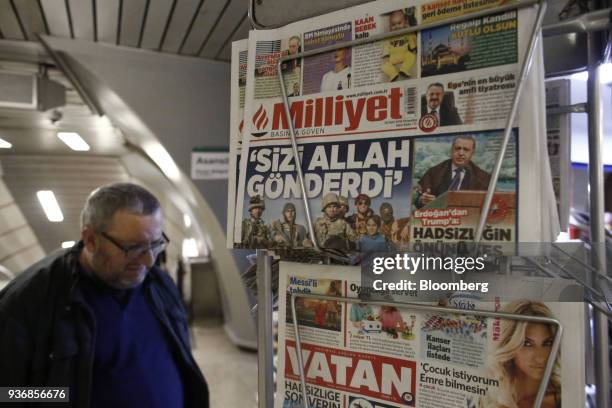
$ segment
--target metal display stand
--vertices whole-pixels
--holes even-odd
[[[502,142],[485,198],[474,241],[480,242],[501,168],[502,162],[512,131],[512,124],[517,113],[519,99],[530,68],[535,47],[540,35],[551,36],[575,32],[589,32],[589,45],[594,43],[593,32],[611,28],[611,9],[597,11],[542,28],[542,22],[546,8],[546,0],[523,0],[495,8],[441,21],[332,45],[315,50],[282,57],[278,60],[277,69],[287,122],[289,126],[291,143],[304,205],[308,230],[315,250],[332,259],[343,261],[348,259],[319,247],[314,229],[294,128],[290,113],[288,96],[283,79],[282,64],[288,61],[311,56],[350,46],[356,46],[409,33],[476,18],[495,13],[537,5],[538,11],[525,53],[510,111],[507,117]],[[599,94],[599,64],[595,51],[589,46],[589,65],[588,102],[579,106],[561,107],[559,112],[587,112],[589,116],[589,155],[591,226],[591,240],[594,246],[605,245],[605,232],[603,218],[603,166],[601,149],[603,145],[601,98]],[[271,408],[274,402],[272,312],[272,256],[265,250],[257,250],[258,354],[259,408]],[[595,376],[597,408],[609,408],[610,385],[608,335],[608,319],[611,315],[606,295],[590,285],[566,270],[566,275],[582,284],[588,293],[597,295],[590,298],[593,308]],[[563,328],[557,319],[477,310],[478,315],[553,324],[558,327],[552,350],[552,357],[548,359],[544,377],[534,407],[540,407],[559,347]],[[304,406],[309,407],[308,403],[295,304],[296,297],[304,297],[353,303],[361,300],[318,295],[291,294],[291,304]],[[398,302],[367,302],[372,304],[387,305],[399,305],[417,310],[459,314],[473,314],[477,312],[414,303]],[[602,279],[609,279],[606,275],[605,251],[593,251],[592,266],[585,264],[586,268],[597,272]],[[258,22],[255,16],[255,0],[249,0],[249,17],[253,26],[258,29],[269,29]],[[552,276],[548,268],[538,264],[539,269]]]

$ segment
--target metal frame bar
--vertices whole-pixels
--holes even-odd
[[[544,398],[549,380],[552,373],[553,367],[559,351],[561,338],[563,331],[563,327],[559,320],[553,318],[537,316],[527,316],[513,313],[486,311],[482,310],[471,310],[457,309],[439,306],[433,306],[410,302],[388,301],[367,301],[357,298],[347,298],[336,296],[317,295],[298,293],[291,293],[291,309],[299,368],[302,389],[303,407],[310,408],[307,397],[306,384],[300,336],[299,335],[299,327],[295,302],[298,297],[332,301],[338,301],[348,303],[364,303],[381,306],[396,305],[413,310],[427,312],[434,312],[450,314],[475,315],[490,317],[496,317],[514,320],[540,323],[556,325],[557,329],[549,357],[546,366],[542,380],[540,384],[534,407],[539,408]]]
[[[596,31],[603,30],[612,27],[612,7],[583,14],[574,18],[562,21],[552,24],[543,27],[542,32],[543,36],[547,37],[571,33]]]
[[[534,25],[531,32],[529,42],[527,47],[518,79],[512,103],[511,109],[506,119],[503,137],[501,144],[482,207],[478,224],[474,238],[474,242],[480,242],[485,228],[486,221],[495,191],[503,160],[512,132],[512,126],[518,109],[519,99],[522,93],[524,84],[532,64],[533,55],[539,36],[547,4],[547,0],[540,0],[538,11]]]
[[[272,291],[272,257],[268,254],[266,250],[257,250],[257,290],[258,348],[258,408],[268,408],[273,406],[274,387],[273,374],[273,348],[272,319],[273,305],[272,300],[273,296]]]

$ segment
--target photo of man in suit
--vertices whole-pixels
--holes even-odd
[[[471,160],[476,149],[476,140],[471,136],[464,135],[454,138],[450,153],[452,157],[428,169],[420,180],[415,190],[415,195],[414,204],[418,209],[428,204],[441,194],[449,191],[472,190],[482,191],[487,190],[490,181],[491,175],[474,164]]]
[[[425,96],[425,104],[422,103],[421,110],[421,116],[428,114],[432,114],[438,119],[438,126],[461,125],[462,121],[454,104],[454,99],[452,94],[450,91],[446,96],[443,84],[439,83],[433,83],[428,86]]]

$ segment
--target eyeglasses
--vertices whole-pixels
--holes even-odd
[[[170,241],[164,232],[162,232],[162,237],[161,239],[151,243],[148,245],[142,245],[127,247],[123,245],[118,242],[113,238],[104,232],[100,232],[100,235],[115,245],[119,249],[123,251],[127,260],[129,261],[134,260],[138,258],[146,252],[151,251],[154,259],[166,248]]]

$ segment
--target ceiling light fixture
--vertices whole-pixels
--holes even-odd
[[[62,241],[61,247],[64,248],[64,249],[73,247],[75,245],[75,241],[64,241],[63,243]]]
[[[53,192],[49,190],[42,190],[37,192],[37,197],[49,221],[54,222],[62,222],[64,218],[61,210],[55,196]]]
[[[192,222],[191,218],[188,214],[184,213],[183,214],[183,219],[185,228],[190,228],[192,224]]]
[[[12,144],[10,142],[3,140],[5,139],[0,139],[0,148],[3,149],[8,149],[12,147]]]
[[[74,132],[58,132],[57,135],[60,140],[73,150],[78,151],[89,151],[90,147],[82,138],[78,133]]]

